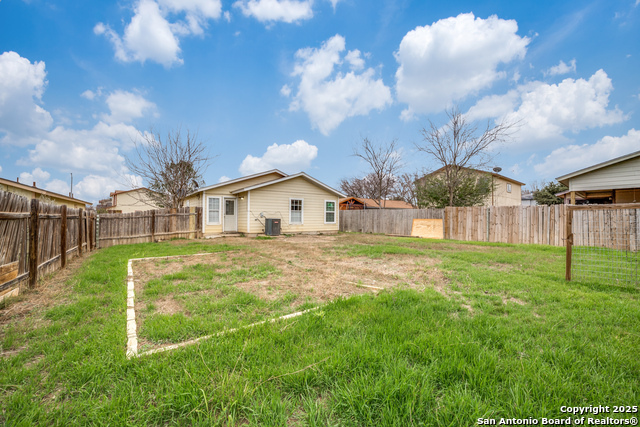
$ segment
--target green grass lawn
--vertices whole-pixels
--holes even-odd
[[[564,249],[556,247],[457,242],[342,234],[323,251],[346,260],[373,259],[388,263],[409,259],[443,271],[444,282],[425,282],[421,289],[399,289],[337,300],[303,316],[215,337],[186,348],[130,360],[126,359],[126,265],[129,258],[231,251],[246,253],[245,239],[228,239],[235,244],[195,241],[117,246],[95,252],[62,286],[67,294],[59,303],[2,325],[0,344],[0,422],[10,425],[65,425],[88,424],[133,425],[311,425],[360,426],[413,425],[442,426],[475,425],[478,418],[523,418],[562,417],[560,406],[638,405],[640,398],[640,291],[636,288],[613,286],[605,281],[564,281]],[[237,272],[220,278],[207,265],[187,270],[189,280],[180,282],[180,286],[231,286],[244,275],[264,275],[264,280],[278,273],[260,261],[257,271],[239,267]],[[173,291],[172,278],[162,277],[149,288],[149,301]],[[230,303],[202,309],[225,314],[237,296],[228,287]],[[274,245],[276,240],[251,241],[251,245]],[[171,334],[180,334],[180,328],[172,326]],[[163,334],[161,324],[152,333]],[[252,300],[257,309],[263,302]],[[159,336],[158,340],[180,338]]]
[[[182,258],[147,260],[148,268],[153,269],[165,265],[174,264],[179,270],[150,280],[140,286],[141,290],[136,296],[136,320],[139,325],[138,336],[142,341],[141,352],[156,347],[161,344],[171,344],[208,335],[274,318],[297,311],[309,309],[317,304],[305,303],[292,308],[291,304],[296,298],[296,294],[285,293],[270,301],[238,288],[235,284],[256,280],[267,280],[279,274],[278,269],[270,263],[256,258],[251,251],[239,254],[237,250],[229,252],[225,251],[213,262],[202,261],[202,257],[195,258],[199,263],[179,269],[183,262]],[[169,300],[172,310],[162,310],[160,306]],[[134,263],[134,277],[138,265]]]

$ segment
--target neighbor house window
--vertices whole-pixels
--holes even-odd
[[[303,224],[303,199],[290,199],[290,224]]]
[[[508,183],[507,186],[507,192],[510,193],[511,193],[512,189],[512,185]]]
[[[335,214],[336,216],[335,209],[336,205],[335,201],[325,201],[325,223],[335,223],[336,219]]]
[[[208,211],[207,224],[220,224],[220,197],[208,197]]]

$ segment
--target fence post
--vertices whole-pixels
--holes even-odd
[[[90,243],[89,247],[92,251],[95,247],[95,212],[91,212],[89,219],[90,237]]]
[[[61,210],[61,226],[60,231],[61,229],[61,268],[65,268],[66,264],[67,237],[67,205],[62,205]]]
[[[151,236],[151,242],[155,242],[155,218],[156,212],[157,211],[153,210],[151,212],[150,228],[151,228],[150,232]]]
[[[202,228],[203,230],[202,223],[202,208],[200,207],[196,207],[196,225],[195,223],[196,231],[196,238],[201,238],[202,236]]]
[[[82,256],[83,233],[83,210],[81,207],[78,212],[78,256]]]
[[[491,220],[491,207],[487,207],[486,210],[487,214],[486,215],[486,242],[490,242],[490,238],[491,226],[490,224]]]
[[[37,282],[38,276],[38,231],[39,219],[38,215],[39,207],[39,203],[38,199],[32,199],[31,202],[30,223],[29,232],[29,287],[34,288]]]
[[[566,269],[565,273],[567,282],[571,280],[571,271],[572,251],[573,239],[572,226],[572,222],[573,210],[568,206],[566,210],[565,220],[565,224],[566,230],[565,229],[566,243]]]
[[[98,214],[96,214],[95,221],[95,244],[96,250],[99,246],[100,238],[100,215]]]

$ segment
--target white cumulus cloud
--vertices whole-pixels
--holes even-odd
[[[122,90],[116,90],[107,97],[106,103],[110,111],[108,115],[103,115],[103,119],[109,123],[128,123],[135,119],[143,117],[148,114],[156,111],[156,104],[145,99],[142,95]]]
[[[45,171],[38,167],[29,172],[22,172],[19,177],[21,183],[28,185],[32,185],[33,182],[36,182],[36,186],[41,188],[44,183],[49,180],[50,176],[51,176],[49,172]]]
[[[50,191],[61,194],[66,195],[70,194],[70,187],[69,183],[59,179],[53,179],[45,184],[44,189]]]
[[[117,59],[124,62],[138,61],[142,63],[148,60],[160,63],[166,67],[182,63],[179,37],[189,35],[202,35],[209,19],[218,19],[222,13],[220,0],[155,0],[139,0],[134,9],[134,15],[129,23],[125,27],[123,36],[121,36],[109,26],[103,23],[95,24],[94,33],[100,35],[105,35],[113,45]],[[184,20],[168,21],[171,14],[184,14]]]
[[[287,23],[292,23],[313,18],[312,4],[313,6],[313,0],[239,0],[234,3],[235,7],[239,8],[244,15],[248,17],[253,17],[259,21],[268,23],[280,21]]]
[[[74,197],[93,202],[108,197],[110,193],[116,190],[125,188],[119,180],[109,176],[97,175],[91,174],[86,176],[74,186]]]
[[[620,137],[606,136],[594,144],[570,145],[558,148],[552,151],[542,162],[534,166],[536,172],[541,175],[549,177],[555,177],[569,173],[637,151],[640,149],[640,131],[635,129],[630,129],[627,134]]]
[[[374,69],[368,68],[358,73],[354,68],[363,68],[364,64],[359,52],[355,50],[342,54],[346,50],[344,37],[336,35],[323,43],[320,48],[304,48],[296,52],[296,62],[292,76],[300,78],[297,91],[290,105],[290,111],[304,110],[307,114],[314,128],[318,128],[322,134],[327,135],[349,117],[367,115],[374,109],[381,110],[392,102],[391,92],[381,79],[376,79]],[[345,59],[352,69],[346,73],[339,70]]]
[[[567,74],[571,72],[576,72],[576,60],[572,59],[568,64],[561,60],[558,65],[551,67],[547,70],[542,72],[545,76],[550,75],[550,76],[557,75]]]
[[[51,114],[41,107],[41,99],[47,83],[46,79],[45,63],[41,61],[32,63],[27,59],[14,52],[4,52],[0,57],[0,144],[12,144],[26,146],[49,130],[53,122]]]
[[[111,124],[100,122],[92,128],[80,130],[66,128],[61,126],[56,127],[29,152],[28,159],[29,163],[54,168],[66,172],[102,173],[109,174],[122,172],[124,168],[124,158],[121,151],[130,150],[139,134],[135,127],[121,123]]]
[[[537,141],[563,138],[563,134],[622,122],[626,117],[618,108],[608,109],[609,96],[613,88],[611,80],[603,70],[599,70],[587,80],[567,78],[558,84],[548,84],[538,81],[524,84],[504,95],[493,95],[482,99],[468,111],[467,116],[471,120],[496,117],[512,122],[519,122],[518,140],[529,143]]]
[[[223,175],[224,176],[222,176],[218,179],[218,183],[227,182],[225,181],[229,181],[232,179],[228,177]]]
[[[506,73],[498,70],[498,66],[524,57],[530,38],[517,36],[517,21],[500,19],[494,15],[486,19],[476,18],[472,12],[437,21],[431,25],[416,28],[405,35],[395,56],[399,66],[396,73],[397,100],[409,106],[401,116],[406,120],[418,113],[438,112],[455,102],[489,87],[497,80],[506,77]]]
[[[241,164],[239,170],[242,175],[248,175],[274,169],[279,169],[289,173],[301,171],[310,167],[311,163],[317,156],[318,148],[310,144],[303,140],[298,140],[291,144],[279,144],[275,143],[267,148],[267,151],[260,157],[255,157],[248,154]]]

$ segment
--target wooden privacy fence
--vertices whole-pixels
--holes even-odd
[[[173,238],[200,238],[202,233],[202,207],[191,208],[186,207],[175,209],[162,209],[131,213],[107,214],[100,214],[98,220],[98,229],[97,238],[99,247],[104,248],[115,245],[158,241]]]
[[[94,234],[96,217],[93,213],[88,215],[81,209],[69,209],[65,206],[60,206],[40,203],[38,199],[29,199],[15,194],[0,191],[0,298],[17,293],[21,286],[35,287],[39,276],[64,267],[69,259],[95,248]]]
[[[413,219],[443,219],[444,209],[367,209],[365,210],[340,210],[339,215],[340,231],[371,233],[379,233],[411,236]]]
[[[485,207],[445,207],[445,238],[454,240],[551,245],[556,246],[564,246],[566,234],[565,225],[566,205],[555,205],[551,206],[533,206],[525,207],[521,206]]]

